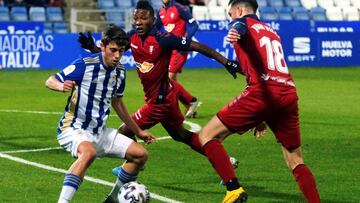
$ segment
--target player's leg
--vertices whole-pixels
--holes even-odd
[[[301,154],[301,147],[299,147],[293,150],[289,150],[284,147],[282,147],[282,151],[284,156],[285,161],[290,169],[291,169],[295,179],[307,202],[312,203],[319,203],[320,201],[320,197],[317,188],[314,176],[313,175],[309,168],[305,165]]]
[[[226,137],[232,134],[225,125],[221,122],[217,116],[214,116],[202,129],[199,136],[200,142],[203,146],[203,150],[204,154],[208,157],[208,159],[217,173],[221,178],[225,184],[227,188],[227,193],[223,201],[225,203],[231,203],[236,201],[243,202],[247,201],[247,194],[241,186],[239,182],[236,177],[234,169],[231,163],[228,155],[225,149],[221,143]]]
[[[177,90],[179,97],[179,101],[186,107],[187,111],[184,116],[188,118],[193,117],[195,117],[197,110],[201,103],[197,98],[193,96],[178,82],[177,81],[177,77],[179,73],[181,73],[182,68],[186,62],[187,57],[188,53],[186,52],[180,52],[176,50],[173,50],[172,55],[170,60],[169,71],[169,78],[174,81],[176,81],[174,85]]]
[[[307,202],[315,203],[320,202],[320,200],[315,181],[314,176],[304,163],[301,152],[300,132],[299,119],[297,98],[296,94],[288,94],[290,95],[285,95],[279,100],[276,112],[269,116],[266,122],[274,133],[277,140],[279,142],[282,144],[282,150],[285,161],[290,170],[292,170],[293,174],[298,185],[300,189],[304,195]]]
[[[127,161],[119,168],[116,181],[114,185],[105,202],[117,202],[117,195],[122,185],[128,182],[135,181],[141,168],[143,167],[147,159],[148,155],[147,151],[144,147],[128,137],[118,133],[116,129],[106,129],[105,133],[106,137],[100,142],[102,151],[105,156],[123,158]]]
[[[246,201],[247,195],[243,188],[240,185],[236,177],[228,155],[221,143],[225,138],[234,132],[237,132],[241,134],[258,125],[263,119],[263,115],[267,105],[261,94],[247,90],[239,96],[234,99],[228,104],[223,107],[202,129],[199,136],[200,142],[202,144],[204,153],[208,158],[214,169],[224,182],[227,188],[227,192],[223,201],[228,203],[237,201],[242,202]]]
[[[65,203],[70,201],[81,184],[83,180],[85,173],[86,169],[89,167],[96,157],[96,150],[91,141],[88,137],[87,138],[84,131],[78,130],[71,130],[59,136],[59,143],[68,151],[70,151],[73,156],[78,158],[71,166],[68,171],[68,172],[65,176],[63,185],[58,202],[59,203]]]

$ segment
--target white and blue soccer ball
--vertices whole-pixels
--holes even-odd
[[[118,196],[119,203],[149,203],[150,201],[150,194],[145,185],[135,181],[133,181],[125,184],[121,187],[119,191]]]

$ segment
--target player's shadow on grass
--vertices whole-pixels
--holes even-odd
[[[292,194],[280,192],[270,191],[267,189],[253,185],[245,185],[246,190],[249,195],[250,200],[252,196],[261,197],[265,199],[270,199],[266,202],[279,203],[292,203],[297,202],[301,203],[305,201],[301,194]],[[210,191],[207,189],[196,189],[187,187],[187,185],[195,185],[193,184],[200,185],[213,184],[213,181],[204,180],[202,181],[197,181],[181,183],[177,182],[177,183],[165,183],[153,184],[157,186],[157,187],[161,187],[165,189],[170,190],[184,192],[189,194],[193,193],[194,195],[199,194],[203,194],[207,195],[214,194],[218,195],[219,194],[225,194],[226,188],[221,188],[226,186],[219,186],[218,191]],[[333,200],[321,198],[322,202],[329,203],[340,203],[338,202],[347,203],[356,203],[351,201],[345,201]],[[179,184],[183,186],[174,186]]]
[[[39,148],[39,144],[30,145],[26,140],[31,139],[29,140],[34,140],[38,139],[39,140],[43,140],[44,138],[44,136],[15,136],[13,137],[2,137],[0,140],[0,146],[8,146],[14,149],[30,149]]]

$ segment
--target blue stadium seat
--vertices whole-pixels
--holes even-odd
[[[46,21],[45,8],[43,7],[30,7],[29,10],[29,17],[30,21],[35,21],[44,22]]]
[[[327,20],[326,15],[325,9],[321,7],[315,7],[310,9],[310,14],[311,18],[315,21],[325,21]]]
[[[279,9],[278,10],[278,19],[281,20],[293,20],[292,9],[289,7],[284,7]]]
[[[121,9],[127,9],[133,7],[132,1],[130,0],[115,0],[115,2],[118,8],[119,7]]]
[[[53,32],[56,33],[68,33],[68,24],[65,22],[54,22],[53,27]]]
[[[163,6],[163,4],[161,0],[151,0],[151,3],[154,9],[157,11]]]
[[[289,7],[295,8],[296,7],[302,7],[302,5],[300,1],[298,0],[285,0],[285,4]]]
[[[267,0],[257,0],[259,8],[260,7],[264,7],[268,6],[268,4]]]
[[[272,7],[263,7],[258,11],[260,11],[260,15],[261,19],[268,20],[277,20],[278,18],[276,9]]]
[[[303,7],[296,7],[298,8],[294,8],[293,11],[293,15],[295,20],[310,20],[310,18],[308,10]]]
[[[0,21],[10,21],[10,14],[8,8],[6,7],[1,6],[0,9]]]
[[[118,10],[107,10],[105,14],[106,20],[122,28],[125,28],[126,26],[125,20],[126,18],[126,14],[124,10],[120,11],[122,10],[116,9]]]
[[[284,3],[283,0],[268,0],[269,6],[273,7],[277,9],[284,7]]]
[[[14,21],[28,21],[28,16],[27,12],[26,7],[19,7],[15,6],[13,8],[12,6],[10,13],[11,15],[11,19]]]
[[[114,0],[98,0],[98,4],[99,8],[107,9],[112,8],[116,7],[115,6]]]
[[[53,21],[51,22],[58,21],[63,21],[63,17],[62,12],[60,7],[49,7],[46,9],[46,13],[48,21]]]
[[[44,25],[44,34],[48,34],[53,32],[53,26],[51,22],[45,22]]]

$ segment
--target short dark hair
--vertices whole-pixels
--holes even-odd
[[[252,7],[254,12],[256,12],[258,8],[258,5],[257,0],[230,0],[228,4],[228,6],[232,6],[237,4],[244,3],[251,6]]]
[[[154,9],[151,5],[149,1],[144,0],[140,0],[139,2],[138,0],[136,7],[134,8],[139,9],[147,10],[151,13],[149,14],[154,17]]]
[[[110,42],[114,42],[119,46],[124,46],[128,47],[130,43],[127,35],[126,32],[119,27],[113,24],[110,24],[102,34],[102,38],[101,41],[104,45],[105,46],[109,44]]]

